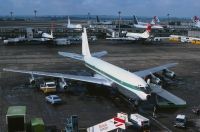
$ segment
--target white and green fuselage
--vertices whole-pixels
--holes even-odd
[[[144,90],[148,87],[148,86],[146,82],[141,78],[134,74],[119,67],[115,66],[100,59],[91,56],[89,57],[84,57],[84,61],[87,67],[91,69],[97,73],[103,76],[109,80],[115,83],[120,86],[119,91],[123,94],[129,98],[135,98],[132,96],[137,95],[140,99],[144,100],[148,100],[146,99],[150,96],[148,92]]]
[[[136,95],[142,100],[147,100],[150,96],[150,95],[147,89],[148,87],[147,83],[141,78],[138,76],[134,74],[119,67],[113,65],[100,59],[91,56],[89,47],[88,42],[86,30],[84,27],[84,31],[82,34],[82,51],[83,59],[87,67],[88,67],[97,73],[104,77],[108,80],[115,83],[120,86],[121,86],[121,89],[118,90],[122,92],[122,94],[123,94],[129,98],[133,99],[134,97],[134,95]]]

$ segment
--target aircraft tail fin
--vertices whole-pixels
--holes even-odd
[[[144,38],[149,38],[151,30],[152,30],[151,26],[153,26],[151,24],[147,24],[147,26],[146,31],[142,34]]]
[[[53,34],[54,24],[52,22],[51,27],[51,34],[50,34],[52,37],[53,39]]]
[[[134,24],[138,24],[138,21],[136,16],[134,14],[133,18],[134,16],[133,20]]]
[[[70,19],[68,15],[68,25],[70,25]]]
[[[153,26],[151,24],[147,24],[147,27],[145,32],[146,32],[150,33],[152,29],[151,27]]]
[[[155,25],[159,23],[160,21],[157,16],[154,16],[152,20],[151,24]]]
[[[199,22],[199,17],[198,16],[194,16],[193,19],[193,21],[195,24]]]
[[[83,28],[82,39],[82,55],[85,57],[91,57],[89,46],[88,41],[87,35],[86,28]]]
[[[50,34],[52,37],[53,39],[53,30],[51,30],[51,34]]]

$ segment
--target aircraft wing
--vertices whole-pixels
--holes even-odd
[[[4,68],[3,71],[7,71],[12,72],[22,73],[34,75],[46,76],[50,77],[63,78],[72,80],[76,80],[86,82],[92,83],[99,84],[107,86],[111,86],[112,84],[112,82],[104,78],[97,78],[90,76],[86,76],[72,75],[68,74],[56,73],[44,72],[34,71],[18,70]]]
[[[186,105],[186,101],[178,97],[164,89],[160,86],[155,84],[149,83],[151,84],[149,84],[151,88],[153,93],[155,93],[159,96],[163,98],[168,102],[171,102],[167,105],[171,104],[169,105],[184,106]]]
[[[163,70],[169,68],[173,67],[179,63],[169,63],[171,64],[167,64],[165,65],[159,66],[152,68],[151,68],[141,71],[134,72],[134,74],[135,74],[141,77],[147,77],[145,76],[152,74],[150,73],[155,73]]]

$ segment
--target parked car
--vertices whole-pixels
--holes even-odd
[[[50,96],[46,96],[45,99],[46,101],[52,104],[60,104],[62,101],[60,97],[56,95],[48,95]]]

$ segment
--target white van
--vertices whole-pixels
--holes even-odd
[[[149,128],[150,127],[150,123],[149,119],[148,119],[145,117],[141,115],[136,113],[137,114],[131,114],[130,117],[130,121],[134,124],[141,128]]]

